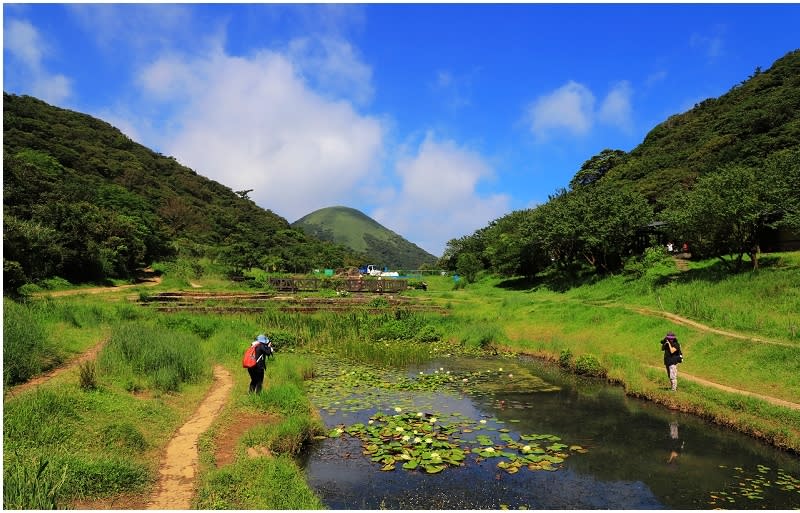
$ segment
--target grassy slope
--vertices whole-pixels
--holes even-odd
[[[385,262],[394,265],[406,266],[410,263],[402,262],[409,259],[421,262],[425,261],[434,262],[436,258],[356,209],[341,206],[325,208],[315,211],[292,223],[292,227],[303,229],[307,233],[315,236],[324,240],[329,240],[346,246],[358,252],[365,253],[372,258],[376,258],[376,243],[389,253],[383,256],[399,262]],[[368,238],[374,238],[373,244],[369,243]],[[377,264],[381,262],[371,262]]]
[[[657,273],[634,281],[618,276],[562,293],[544,289],[504,290],[497,280],[486,279],[461,291],[443,291],[451,287],[450,282],[432,283],[429,292],[452,305],[454,314],[479,322],[485,330],[487,323],[498,327],[504,338],[500,343],[512,350],[541,356],[555,360],[567,350],[576,358],[589,355],[598,359],[610,379],[621,383],[630,394],[651,399],[677,409],[693,412],[725,425],[730,425],[782,447],[800,450],[800,411],[773,406],[762,401],[718,390],[680,378],[679,393],[669,393],[659,342],[667,331],[677,332],[686,356],[679,372],[738,389],[794,402],[800,397],[800,293],[800,252],[773,256],[771,265],[760,272],[725,278],[715,275],[713,262],[693,263],[688,275],[666,265]],[[748,340],[711,332],[660,316],[658,310],[677,313],[716,328],[764,340]],[[641,313],[642,306],[656,312]]]

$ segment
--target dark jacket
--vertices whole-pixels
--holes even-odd
[[[255,368],[262,370],[266,370],[266,362],[268,357],[270,353],[270,350],[267,345],[268,344],[260,343],[256,345],[256,356],[257,362]]]
[[[677,350],[673,353],[670,353],[668,342],[668,339],[665,337],[661,342],[661,348],[664,353],[664,362],[665,366],[668,366],[678,364],[682,362],[682,357],[681,348],[677,338],[669,339],[670,344]]]

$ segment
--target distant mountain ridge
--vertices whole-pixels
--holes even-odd
[[[317,210],[291,223],[291,227],[303,230],[306,234],[316,238],[345,246],[370,258],[370,263],[394,269],[417,269],[424,264],[433,265],[438,258],[382,225],[357,209],[343,206],[333,206]]]

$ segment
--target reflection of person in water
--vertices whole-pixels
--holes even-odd
[[[678,424],[675,420],[669,423],[670,449],[670,453],[669,458],[667,463],[671,464],[675,462],[680,454],[680,453],[683,448],[683,441],[679,437]]]

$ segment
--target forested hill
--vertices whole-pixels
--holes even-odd
[[[433,265],[438,261],[436,257],[392,231],[358,210],[348,207],[338,206],[320,209],[305,216],[294,222],[292,226],[302,229],[307,233],[321,239],[339,243],[367,256],[368,263],[394,269],[419,269],[425,264]]]
[[[484,269],[503,275],[531,277],[555,270],[557,275],[576,276],[588,267],[598,274],[621,271],[642,272],[656,260],[653,251],[642,260],[646,247],[663,248],[668,240],[687,244],[693,258],[718,258],[731,270],[742,270],[745,254],[756,267],[758,251],[800,248],[800,50],[793,50],[775,62],[766,72],[756,68],[752,75],[718,98],[704,100],[685,113],[675,115],[653,128],[632,152],[609,148],[587,159],[569,183],[536,208],[512,212],[470,235],[449,241],[442,259],[444,265],[468,277]]]
[[[795,50],[780,58],[766,71],[756,68],[751,76],[734,87],[723,96],[704,100],[685,113],[674,115],[651,130],[640,145],[627,154],[623,154],[607,171],[608,178],[631,184],[660,209],[665,198],[692,185],[698,177],[730,164],[739,164],[752,167],[761,166],[769,155],[780,150],[800,147],[800,50]]]
[[[256,205],[243,190],[236,192],[178,163],[174,158],[158,154],[137,143],[106,122],[81,113],[54,107],[34,98],[3,93],[3,142],[4,282],[7,288],[57,275],[74,282],[131,276],[138,268],[171,255],[215,256],[234,271],[256,266],[282,271],[305,272],[315,267],[342,267],[362,260],[349,249],[317,239],[291,227],[285,219]]]

